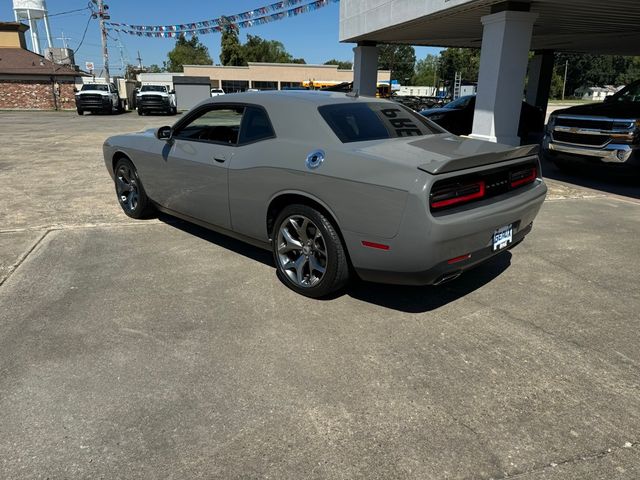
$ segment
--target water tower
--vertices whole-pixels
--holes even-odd
[[[32,51],[38,54],[41,54],[40,38],[38,28],[38,23],[43,23],[46,34],[46,38],[49,48],[53,47],[46,4],[46,0],[13,0],[13,7],[16,21],[27,20],[30,28]]]

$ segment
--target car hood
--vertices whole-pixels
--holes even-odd
[[[460,137],[450,134],[439,134],[426,137],[400,138],[376,142],[366,142],[370,144],[357,149],[359,153],[381,157],[395,163],[414,167],[432,174],[440,174],[482,166],[538,154],[538,145],[531,145],[520,147],[514,147],[475,139]]]
[[[621,103],[597,103],[581,105],[555,111],[553,115],[561,115],[563,114],[572,115],[597,116],[611,118],[640,118],[640,103]]]

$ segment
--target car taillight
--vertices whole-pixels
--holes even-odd
[[[430,204],[432,209],[438,209],[452,206],[479,199],[485,196],[485,181],[470,182],[472,183],[444,185],[435,189],[430,196]]]
[[[511,172],[510,177],[510,182],[511,188],[514,188],[531,183],[535,181],[537,177],[537,168],[533,167],[527,167],[527,168]]]

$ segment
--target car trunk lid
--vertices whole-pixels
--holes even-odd
[[[536,144],[520,147],[515,147],[474,139],[447,134],[439,134],[425,137],[407,137],[390,140],[369,142],[367,146],[363,145],[357,150],[361,153],[383,157],[393,162],[405,165],[412,165],[421,170],[436,175],[469,169],[521,158],[537,156],[539,148]]]

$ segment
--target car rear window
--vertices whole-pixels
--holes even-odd
[[[443,132],[425,119],[403,106],[384,102],[371,103],[354,103],[327,105],[319,107],[318,111],[333,131],[343,143],[404,137],[429,135]]]

